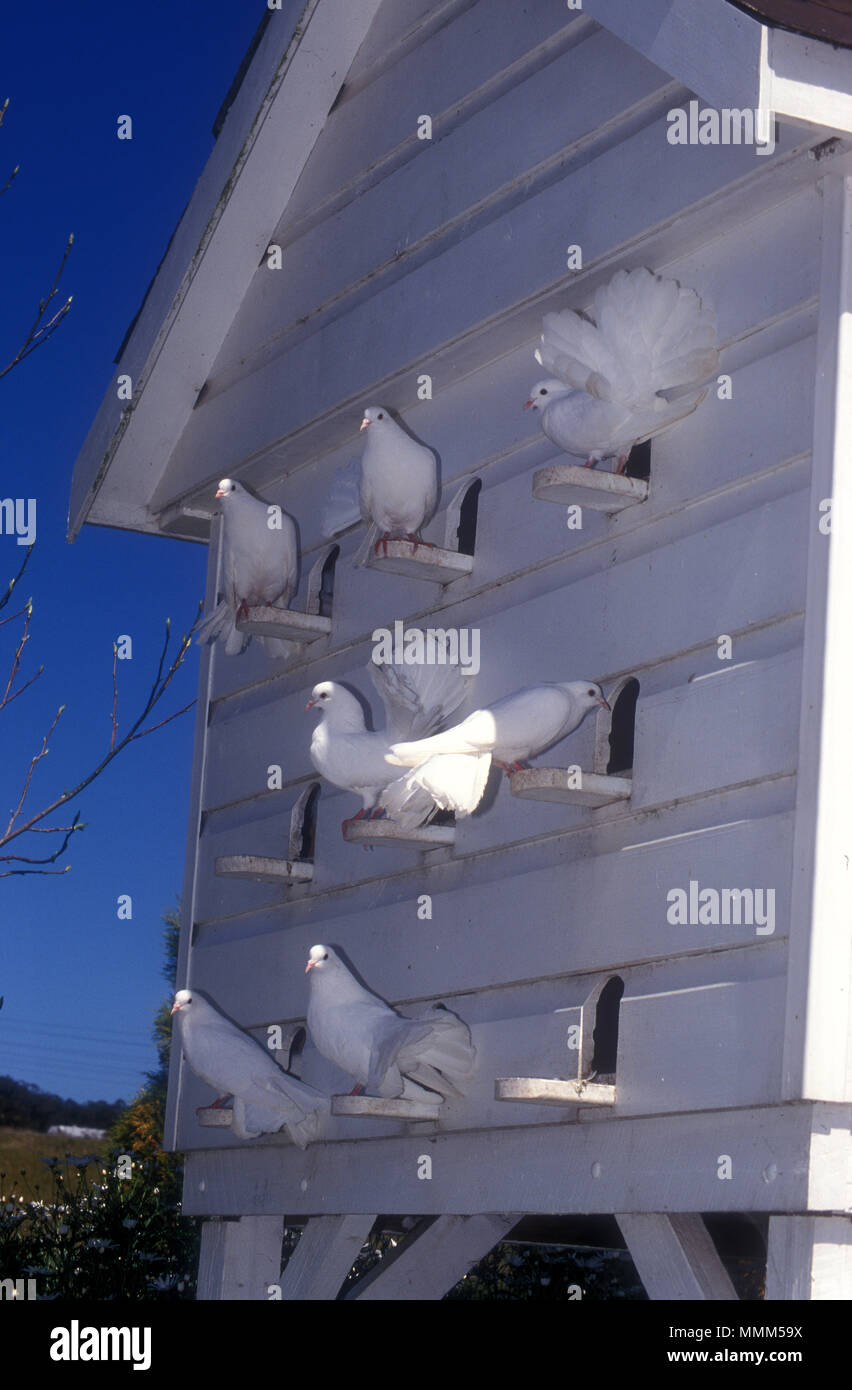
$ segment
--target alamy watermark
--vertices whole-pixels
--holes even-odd
[[[34,543],[36,538],[36,518],[37,504],[34,498],[6,498],[0,500],[0,534],[16,535],[18,545],[28,546]]]
[[[392,631],[388,628],[378,628],[372,632],[373,650],[370,658],[376,665],[458,665],[461,675],[468,676],[478,674],[480,667],[480,631],[476,628],[444,629],[440,628],[406,629],[403,621],[395,620]]]
[[[0,1279],[0,1300],[13,1301],[36,1300],[37,1296],[36,1280],[32,1278],[25,1279],[21,1277],[15,1279],[7,1278]]]
[[[698,100],[692,99],[686,108],[672,108],[667,113],[667,142],[672,145],[754,145],[756,154],[772,154],[775,148],[775,125],[774,114],[766,108],[725,108],[699,107]]]
[[[700,888],[698,881],[690,879],[688,889],[674,888],[667,893],[667,921],[672,925],[698,926],[743,925],[755,928],[755,935],[772,935],[775,930],[775,889],[753,888]]]

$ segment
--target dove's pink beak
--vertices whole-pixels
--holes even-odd
[[[315,961],[309,959],[306,965],[305,969],[305,973],[307,973],[313,968],[316,963]]]
[[[171,1016],[182,1008],[182,1005],[178,1003],[175,1003],[170,1011]]]
[[[215,498],[221,498],[225,496],[224,490],[218,488],[215,494]]]
[[[523,408],[526,409],[531,408],[534,404],[534,400],[530,397],[525,403]]]
[[[360,425],[359,430],[362,431],[369,426],[370,422],[365,416]]]
[[[602,697],[598,702],[604,709],[611,712],[611,707],[607,700]]]
[[[316,700],[312,698],[307,703],[305,707],[306,711],[311,709],[316,705]]]

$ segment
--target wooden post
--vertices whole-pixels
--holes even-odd
[[[279,1280],[282,1301],[329,1301],[334,1300],[366,1239],[376,1218],[372,1215],[335,1216],[311,1217],[302,1233],[297,1246]]]
[[[398,1255],[382,1261],[347,1297],[364,1301],[440,1300],[521,1218],[518,1214],[483,1214],[466,1217],[451,1215],[441,1216],[422,1233],[405,1245]]]
[[[283,1236],[283,1215],[244,1216],[237,1220],[211,1220],[203,1223],[197,1294],[197,1301],[230,1300],[267,1300],[269,1286],[279,1282]]]
[[[843,1216],[817,1216],[770,1216],[765,1299],[769,1301],[852,1300],[852,1220]]]
[[[714,1301],[737,1300],[737,1295],[700,1214],[617,1214],[616,1218],[649,1299],[656,1300],[705,1300]]]

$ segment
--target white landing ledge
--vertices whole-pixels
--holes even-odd
[[[329,635],[332,629],[332,619],[315,614],[308,614],[297,611],[264,606],[248,608],[247,616],[237,620],[236,626],[239,631],[256,636],[276,638],[307,644]]]
[[[442,1102],[439,1096],[434,1102],[401,1098],[380,1098],[362,1095],[334,1095],[331,1099],[331,1115],[338,1116],[409,1120],[424,1120],[437,1119],[440,1113]]]
[[[555,1079],[520,1077],[495,1079],[495,1100],[562,1106],[571,1105],[611,1106],[616,1102],[616,1085],[588,1083]]]
[[[577,805],[589,807],[600,807],[630,798],[633,780],[623,777],[593,773],[575,769],[551,768],[531,768],[511,774],[509,779],[511,795],[520,798]]]
[[[251,855],[234,855],[215,858],[215,872],[217,876],[288,885],[309,882],[313,879],[314,867],[312,863],[301,861],[290,861]]]
[[[532,490],[534,498],[564,505],[577,505],[591,509],[612,513],[645,501],[649,493],[648,481],[576,465],[559,464],[537,470],[533,475]]]
[[[343,823],[343,837],[348,843],[392,848],[426,850],[453,846],[455,838],[455,827],[444,825],[427,825],[411,829],[404,828],[389,819],[362,820],[350,819]]]
[[[378,551],[375,544],[371,547],[367,567],[405,576],[426,579],[443,585],[472,573],[474,560],[473,556],[422,543],[416,543],[401,538],[378,542]]]
[[[211,1107],[199,1107],[196,1111],[197,1120],[203,1127],[216,1128],[224,1128],[231,1129],[233,1117],[232,1108]]]

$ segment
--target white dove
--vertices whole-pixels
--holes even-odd
[[[381,533],[375,544],[376,552],[392,538],[404,538],[427,547],[420,539],[421,528],[435,512],[438,499],[437,460],[432,450],[414,439],[399,426],[384,407],[372,406],[365,410],[360,429],[368,432],[361,460],[360,483],[360,503],[363,520],[373,523],[358,559],[363,558],[374,538],[373,526]]]
[[[409,766],[415,770],[387,787],[380,799],[391,816],[404,827],[422,824],[438,808],[453,810],[461,816],[470,814],[481,801],[492,761],[505,772],[520,771],[526,760],[552,746],[578,727],[588,712],[597,707],[611,709],[600,687],[593,682],[577,681],[565,683],[538,684],[502,698],[489,707],[477,710],[456,726],[434,736],[416,741],[393,743],[386,759],[392,766]]]
[[[310,977],[310,999],[307,1017],[308,1027],[319,1053],[358,1081],[358,1088],[382,1097],[424,1098],[424,1088],[446,1097],[461,1095],[474,1072],[476,1055],[466,1023],[441,1005],[430,1006],[413,1019],[405,1018],[359,983],[331,947],[316,944],[310,951],[306,971]]]
[[[400,775],[384,758],[391,744],[399,739],[424,737],[441,727],[463,701],[469,688],[456,666],[435,664],[400,667],[370,663],[368,669],[385,708],[385,728],[378,733],[367,730],[362,704],[351,691],[333,681],[316,684],[305,709],[318,708],[323,712],[312,738],[309,755],[317,771],[334,785],[360,794],[364,805],[353,819],[359,819],[376,808],[381,790]]]
[[[702,386],[717,368],[714,318],[695,292],[641,268],[631,271],[621,270],[595,293],[593,319],[572,310],[545,314],[540,348],[534,353],[537,361],[556,376],[535,383],[524,407],[538,410],[544,434],[563,451],[585,459],[587,468],[606,457],[618,456],[617,473],[622,472],[632,445],[653,437],[693,411],[707,394]]]
[[[234,1096],[232,1129],[240,1139],[250,1139],[285,1128],[293,1142],[303,1150],[310,1141],[321,1137],[330,1109],[330,1098],[286,1073],[253,1037],[238,1027],[196,990],[183,989],[176,993],[171,1013],[177,1015],[183,1052],[192,1071],[223,1096],[230,1094]]]
[[[281,507],[271,506],[253,496],[237,481],[227,478],[220,481],[215,497],[222,500],[223,534],[222,574],[224,597],[199,628],[198,641],[210,643],[225,638],[225,652],[230,655],[242,652],[249,641],[248,636],[236,630],[236,622],[251,606],[286,606],[298,585],[298,547],[295,522]],[[263,638],[264,646],[268,656],[286,655],[292,643],[276,638]]]

